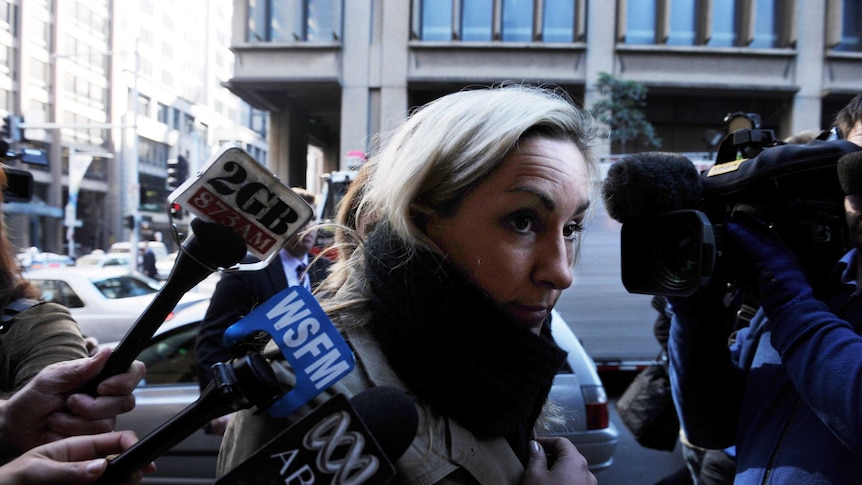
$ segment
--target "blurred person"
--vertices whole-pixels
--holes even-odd
[[[121,453],[137,442],[137,438],[132,431],[124,431],[85,436],[69,437],[33,448],[12,461],[0,467],[0,482],[7,484],[35,484],[74,485],[94,483],[100,478],[107,468],[108,461],[106,457]],[[140,483],[144,474],[155,471],[155,465],[151,463],[131,477],[126,483],[133,484]]]
[[[105,380],[98,385],[95,397],[77,391],[98,375],[108,358],[110,350],[95,351],[95,342],[85,340],[67,309],[59,304],[39,301],[39,292],[24,276],[15,262],[13,248],[6,235],[5,225],[0,223],[0,303],[3,309],[0,319],[0,460],[6,461],[33,447],[73,435],[102,433],[113,429],[116,416],[134,408],[134,397],[131,393],[145,374],[144,364],[136,360],[128,371]],[[0,170],[0,187],[5,188],[8,182],[5,170]]]
[[[712,284],[690,298],[669,297],[673,313],[669,347],[675,400],[685,432],[692,443],[709,448],[735,447],[737,484],[834,483],[862,483],[862,415],[859,404],[862,393],[862,309],[858,296],[862,279],[862,260],[859,256],[862,241],[862,180],[851,180],[841,185],[845,192],[845,213],[853,247],[838,263],[833,280],[812,287],[798,257],[778,235],[752,216],[733,214],[726,223],[729,235],[750,259],[755,270],[758,309],[748,325],[739,330],[729,344],[721,323],[727,316],[723,287]],[[862,93],[835,115],[834,131],[846,139],[833,141],[849,154],[862,147]]]
[[[139,245],[139,267],[141,272],[147,276],[154,279],[158,279],[158,271],[156,265],[156,258],[155,253],[152,248],[150,248],[147,242],[141,242]]]
[[[535,438],[537,425],[559,417],[546,401],[553,379],[566,357],[550,336],[550,313],[562,291],[572,283],[572,272],[597,178],[597,168],[591,146],[594,134],[592,122],[562,92],[522,85],[508,85],[449,94],[414,112],[369,158],[367,177],[344,204],[355,202],[352,221],[340,219],[359,243],[352,252],[339,250],[341,272],[331,275],[344,283],[330,286],[328,278],[316,296],[354,350],[357,365],[353,372],[328,391],[354,395],[379,384],[403,389],[415,400],[420,426],[411,446],[396,463],[395,483],[455,484],[596,484],[585,459],[569,440],[561,438]],[[220,453],[218,474],[226,473],[287,426],[288,422],[240,410],[228,426]]]
[[[312,291],[326,278],[331,261],[324,257],[310,258],[309,253],[316,239],[317,230],[313,225],[291,238],[267,267],[256,271],[223,272],[216,286],[196,340],[195,350],[198,369],[198,380],[202,391],[212,379],[212,364],[229,361],[233,356],[223,344],[222,336],[225,330],[249,313],[257,306],[288,287],[301,285]],[[301,188],[293,188],[312,208],[316,214],[315,194]],[[228,416],[213,420],[212,429],[219,434],[223,432]],[[252,263],[260,261],[250,254],[241,262]]]

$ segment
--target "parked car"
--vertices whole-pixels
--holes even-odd
[[[101,251],[99,252],[95,252],[79,257],[75,262],[75,266],[80,267],[109,267],[114,266],[129,267],[131,262],[128,254],[119,253],[109,254]]]
[[[154,241],[147,241],[146,244],[154,253],[157,260],[166,257],[168,254],[167,247],[164,242]],[[131,251],[131,243],[127,241],[115,242],[108,248],[108,254],[121,253],[129,254]]]
[[[147,376],[135,392],[136,408],[131,412],[118,416],[117,429],[132,429],[141,439],[182,411],[199,397],[199,388],[195,372],[194,345],[199,326],[208,305],[205,300],[194,304],[179,312],[177,318],[164,324],[138,358],[147,365]],[[569,352],[567,364],[555,380],[549,397],[564,409],[565,422],[548,431],[546,435],[564,436],[572,441],[589,462],[591,469],[597,470],[611,465],[618,440],[618,431],[609,418],[607,398],[594,363],[563,319],[555,311],[553,322],[553,332],[559,345]],[[156,459],[157,472],[144,478],[144,483],[212,483],[221,438],[200,429]]]
[[[25,270],[62,267],[75,265],[75,261],[70,256],[47,252],[41,252],[32,248],[15,255],[20,265]]]
[[[62,267],[29,271],[25,272],[25,276],[40,289],[44,300],[57,302],[67,307],[74,318],[79,324],[84,335],[94,337],[101,342],[119,341],[154,298],[162,285],[157,281],[123,267]],[[191,291],[184,295],[175,307],[174,312],[179,311],[189,304],[210,298],[208,294]]]

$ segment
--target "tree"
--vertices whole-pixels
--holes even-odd
[[[591,111],[594,118],[607,125],[610,130],[610,138],[612,142],[618,141],[622,152],[626,153],[626,143],[640,139],[647,145],[653,148],[659,148],[662,140],[656,134],[653,126],[647,119],[642,109],[646,106],[647,88],[639,82],[622,80],[604,72],[600,72],[597,87],[603,95],[602,99],[595,103]]]

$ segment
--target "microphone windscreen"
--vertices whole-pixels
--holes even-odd
[[[646,152],[629,156],[610,166],[602,191],[603,199],[609,215],[614,219],[622,223],[646,216],[684,209],[694,209],[698,207],[702,194],[701,178],[695,166],[688,158],[678,154],[663,152]]]
[[[350,403],[376,440],[387,457],[394,463],[404,453],[413,441],[418,429],[418,413],[413,400],[403,391],[394,387],[378,386],[364,391],[350,399]]]
[[[187,241],[190,247],[186,248],[192,252],[201,261],[213,267],[229,267],[240,262],[245,255],[247,250],[246,243],[242,236],[223,224],[205,222],[199,218],[195,218],[190,223],[194,238]]]
[[[858,151],[843,155],[837,162],[837,171],[839,182],[843,191],[847,195],[862,195],[862,151]]]

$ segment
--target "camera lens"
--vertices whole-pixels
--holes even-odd
[[[671,291],[683,289],[700,282],[701,249],[698,228],[683,225],[674,227],[665,227],[652,242],[653,245],[650,272],[654,281]]]
[[[647,294],[689,296],[709,280],[712,274],[715,258],[715,240],[712,227],[704,213],[692,209],[661,214],[623,224],[621,236],[622,274],[623,284],[629,292]]]

